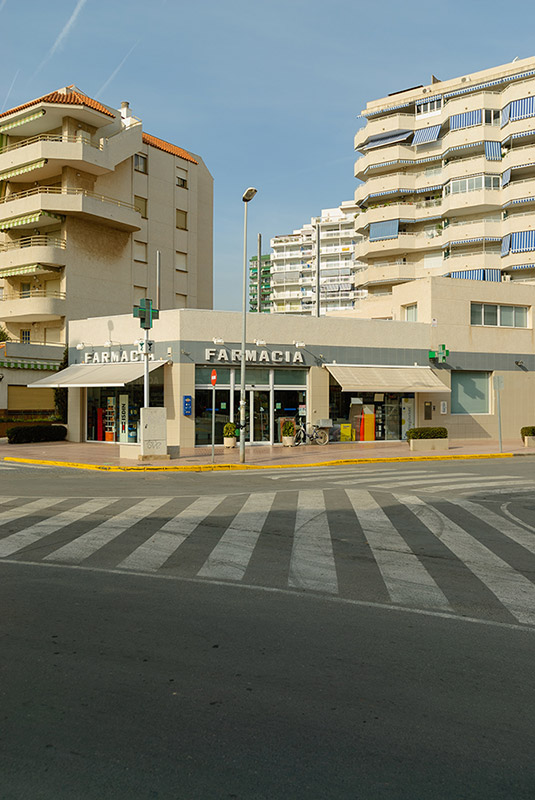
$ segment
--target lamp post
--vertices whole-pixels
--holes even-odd
[[[247,188],[242,197],[244,204],[244,235],[243,258],[243,285],[242,308],[242,330],[241,353],[240,388],[240,463],[245,463],[245,413],[246,409],[245,388],[245,365],[246,331],[247,295],[247,214],[248,204],[256,194],[257,190],[252,187]]]

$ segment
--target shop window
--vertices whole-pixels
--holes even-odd
[[[221,367],[215,364],[214,365],[205,367],[197,366],[195,368],[195,381],[196,385],[211,385],[211,374],[213,369],[215,368],[217,372],[217,385],[230,385],[230,377],[231,369],[228,367]]]
[[[211,434],[213,393],[212,389],[195,389],[195,445],[207,445],[211,444],[212,438]],[[216,389],[215,394],[215,444],[223,444],[223,432],[225,424],[230,421],[230,389]]]
[[[176,208],[176,229],[187,230],[187,212]]]
[[[285,385],[306,386],[307,380],[307,370],[295,369],[274,369],[274,385]]]
[[[405,306],[405,321],[412,322],[418,322],[417,307],[417,303],[416,303]]]
[[[490,374],[486,372],[451,371],[451,414],[485,414],[489,413],[489,396]]]
[[[139,211],[143,219],[147,219],[147,199],[138,196],[134,196],[134,204],[135,208]]]
[[[148,170],[148,159],[146,155],[137,153],[134,157],[134,169],[139,172],[147,174]]]

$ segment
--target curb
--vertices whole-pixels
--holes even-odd
[[[130,466],[100,465],[71,462],[5,457],[1,460],[7,462],[90,470],[112,472],[194,472],[243,471],[278,469],[290,469],[314,467],[325,467],[341,465],[433,461],[486,459],[519,457],[532,454],[526,453],[495,453],[491,454],[469,454],[434,456],[408,456],[376,458],[340,459],[331,461],[300,464],[243,465],[239,464],[210,464],[171,466]]]

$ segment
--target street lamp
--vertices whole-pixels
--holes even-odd
[[[240,463],[245,463],[245,411],[246,407],[245,390],[245,365],[246,331],[247,293],[247,212],[248,204],[256,194],[257,190],[252,187],[247,188],[242,197],[244,205],[244,235],[243,258],[243,286],[242,309],[242,331],[241,354],[240,387]]]

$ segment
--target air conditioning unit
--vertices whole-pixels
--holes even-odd
[[[511,275],[507,274],[503,274],[502,277],[502,281],[505,282],[510,282],[511,280]]]

